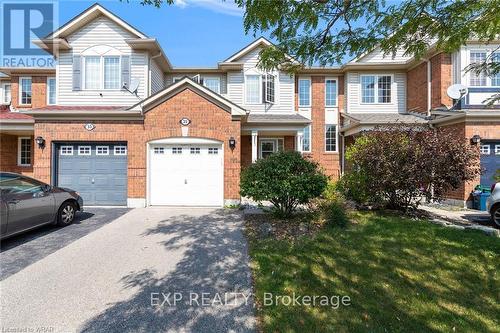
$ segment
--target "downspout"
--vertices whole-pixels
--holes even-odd
[[[345,172],[345,137],[343,133],[340,133],[342,150],[341,167],[341,174],[339,175],[343,176]]]
[[[425,60],[427,63],[427,116],[429,117],[431,114],[432,103],[431,99],[432,95],[432,71],[430,58]]]

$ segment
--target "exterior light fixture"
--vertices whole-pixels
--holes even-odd
[[[236,141],[234,137],[231,137],[229,140],[229,146],[231,150],[234,150],[236,146]]]
[[[481,139],[480,135],[476,135],[478,134],[474,135],[471,139],[471,143],[477,145],[475,144],[479,144],[481,140]]]
[[[43,137],[39,136],[35,139],[35,141],[39,148],[43,149],[45,146],[45,139]]]

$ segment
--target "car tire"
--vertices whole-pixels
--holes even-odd
[[[494,207],[491,214],[491,218],[494,224],[498,227],[500,227],[500,205],[496,205],[496,207]]]
[[[57,220],[57,225],[62,226],[66,226],[72,224],[76,213],[76,206],[73,202],[67,201],[62,204],[58,211]]]

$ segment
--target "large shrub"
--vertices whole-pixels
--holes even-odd
[[[417,206],[423,197],[428,199],[441,200],[448,191],[458,188],[463,182],[473,180],[480,172],[478,149],[451,129],[442,128],[438,129],[432,129],[425,127],[415,127],[393,126],[388,128],[381,128],[365,133],[346,151],[346,157],[350,170],[341,181],[343,191],[346,196],[360,203],[381,204],[394,209],[406,209]]]
[[[290,216],[299,204],[307,204],[311,199],[320,196],[327,185],[328,179],[319,168],[318,164],[308,159],[303,158],[300,153],[293,151],[275,153],[264,159],[260,159],[255,163],[244,169],[241,176],[240,189],[241,195],[249,197],[257,201],[270,201],[273,205],[277,213],[282,216]]]

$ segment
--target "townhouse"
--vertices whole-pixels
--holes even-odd
[[[450,200],[462,206],[468,199],[471,187],[477,183],[491,183],[493,174],[500,165],[500,107],[485,108],[484,99],[500,90],[500,76],[476,75],[462,71],[469,63],[483,59],[496,51],[495,45],[468,44],[452,55],[430,49],[425,59],[418,61],[401,53],[386,57],[378,48],[340,67],[306,67],[293,76],[280,71],[264,72],[257,67],[259,50],[272,44],[262,37],[210,68],[174,68],[156,40],[144,34],[97,3],[36,44],[54,56],[57,61],[56,68],[0,68],[0,170],[26,174],[54,185],[77,189],[88,205],[126,205],[132,207],[156,205],[218,206],[240,202],[239,183],[241,170],[256,160],[280,150],[297,150],[317,161],[332,179],[337,179],[344,169],[343,151],[362,132],[383,124],[402,123],[412,125],[453,126],[459,138],[471,139],[471,144],[479,143],[484,173],[481,178],[450,193]],[[470,93],[458,101],[451,100],[446,93],[447,87],[457,83],[467,86]]]

